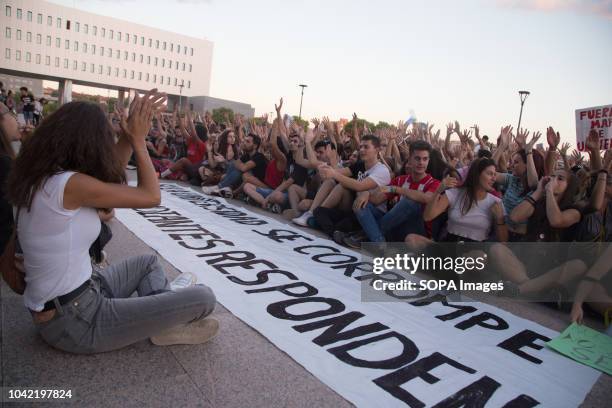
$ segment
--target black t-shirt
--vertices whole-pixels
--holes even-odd
[[[308,176],[307,169],[300,165],[296,163],[291,152],[287,157],[287,166],[285,172],[285,179],[292,178],[295,185],[302,186],[306,183]]]
[[[241,158],[242,163],[247,163],[248,161],[252,161],[255,163],[255,167],[251,171],[255,177],[263,182],[265,176],[267,164],[267,160],[263,154],[257,151],[252,157],[245,153]]]
[[[29,112],[34,110],[33,98],[30,94],[23,96],[22,95],[21,100],[23,104],[23,111]]]
[[[365,164],[362,160],[358,160],[356,163],[349,167],[349,168],[351,172],[351,177],[357,180],[360,173],[365,173],[366,169]]]
[[[527,227],[527,232],[524,241],[529,242],[570,242],[575,241],[579,229],[580,221],[567,228],[553,228],[548,221],[546,211],[546,200],[541,200],[537,202],[532,215],[528,220]],[[576,206],[571,206],[563,210],[573,209],[577,210],[582,218],[585,212]]]
[[[2,254],[7,243],[11,235],[13,226],[13,218],[12,207],[8,201],[6,195],[8,173],[11,167],[11,161],[10,157],[2,155],[0,158],[0,254]]]

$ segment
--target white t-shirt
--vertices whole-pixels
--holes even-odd
[[[370,195],[376,194],[380,186],[387,186],[391,180],[391,176],[389,170],[385,165],[380,162],[378,162],[368,170],[367,168],[364,172],[360,171],[357,175],[357,180],[360,181],[364,180],[369,177],[375,181],[377,185],[375,188],[369,190]],[[382,202],[377,208],[381,209],[382,211],[386,212],[387,208],[386,202]]]
[[[467,190],[463,188],[452,188],[445,191],[449,204],[447,230],[450,233],[477,241],[483,241],[488,238],[493,222],[493,214],[491,208],[496,202],[502,203],[501,199],[489,193],[488,192],[484,199],[474,203],[470,209],[466,214],[462,214],[462,209],[464,202],[465,195]]]
[[[77,288],[91,277],[92,269],[89,248],[99,235],[101,228],[101,222],[95,209],[82,207],[75,210],[64,209],[63,202],[65,185],[74,172],[62,172],[49,178],[41,189],[35,193],[30,212],[23,208],[19,211],[18,236],[24,255],[26,288],[24,294],[24,303],[30,310],[41,311],[47,301],[66,294]]]

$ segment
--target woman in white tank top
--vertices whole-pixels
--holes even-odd
[[[89,248],[100,232],[100,222],[96,209],[155,207],[161,202],[159,184],[144,142],[154,114],[164,108],[165,95],[153,90],[132,101],[127,117],[122,118],[119,141],[115,144],[115,134],[106,116],[98,104],[72,101],[44,120],[23,146],[9,177],[8,194],[19,215],[17,219],[18,237],[24,253],[26,286],[24,300],[43,339],[56,348],[75,353],[91,353],[113,350],[149,337],[156,344],[196,343],[206,341],[216,333],[219,324],[213,319],[202,320],[215,308],[215,297],[208,287],[200,284],[172,291],[156,257],[148,255],[132,258],[97,272],[92,271]],[[137,163],[138,184],[135,188],[127,185],[124,169],[133,152]],[[136,291],[139,297],[130,297]]]

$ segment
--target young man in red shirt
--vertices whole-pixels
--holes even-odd
[[[426,236],[431,234],[431,227],[425,225],[423,218],[423,208],[432,198],[440,183],[426,172],[432,148],[430,144],[424,141],[416,141],[410,144],[409,174],[394,178],[388,186],[381,187],[381,193],[379,197],[372,197],[371,201],[383,201],[400,196],[400,201],[387,213],[378,212],[376,207],[370,205],[355,209],[355,213],[370,242],[384,242],[387,233],[400,232],[404,236],[411,232]],[[359,243],[354,240],[348,239],[344,242],[351,247],[359,247]]]

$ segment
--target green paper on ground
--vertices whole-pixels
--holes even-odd
[[[583,325],[573,323],[567,328],[557,337],[546,343],[548,347],[553,349],[562,354],[584,364],[606,373],[612,376],[612,337],[608,336]]]

